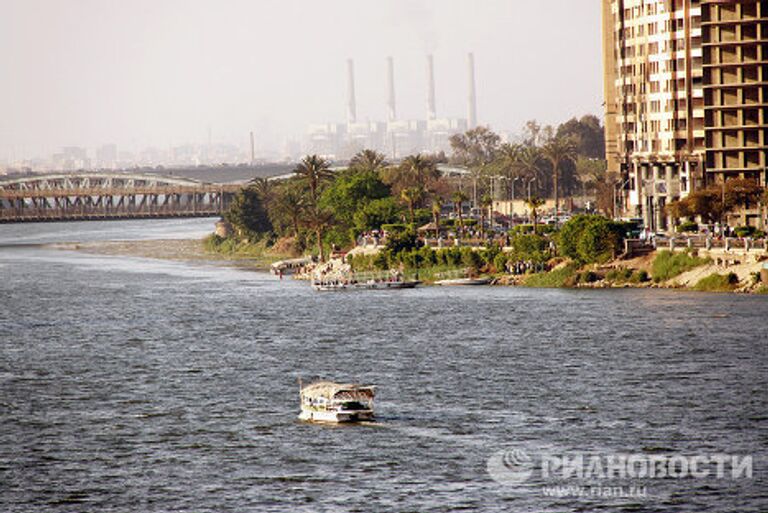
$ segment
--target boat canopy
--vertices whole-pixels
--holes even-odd
[[[306,397],[317,398],[321,397],[329,400],[349,400],[368,401],[372,400],[375,394],[375,386],[371,385],[345,384],[341,384],[328,381],[321,381],[305,386],[301,390],[301,395]]]
[[[283,269],[288,269],[300,267],[308,264],[312,262],[312,259],[308,257],[304,257],[300,258],[290,259],[278,261],[271,264],[271,267],[276,270]]]

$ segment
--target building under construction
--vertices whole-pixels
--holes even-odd
[[[768,182],[768,0],[602,0],[603,16],[606,115],[606,148],[609,170],[621,174],[624,186],[626,214],[642,217],[650,229],[666,229],[668,221],[664,206],[698,189],[735,177],[752,179],[765,186]],[[763,224],[758,209],[745,212],[746,222],[755,225]]]
[[[370,121],[362,122],[358,120],[355,91],[354,63],[350,58],[347,62],[347,123],[327,123],[310,125],[308,130],[307,151],[343,161],[363,149],[376,149],[391,158],[400,158],[408,154],[446,152],[450,151],[449,137],[477,126],[477,115],[474,67],[474,56],[470,53],[467,60],[468,76],[467,118],[456,118],[438,117],[435,92],[434,64],[432,55],[428,55],[426,61],[426,106],[424,119],[400,119],[397,114],[393,58],[388,57],[386,61],[386,82],[387,86],[386,107],[387,121]]]

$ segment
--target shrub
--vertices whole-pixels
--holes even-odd
[[[709,263],[710,259],[706,258],[693,257],[688,251],[676,253],[664,250],[657,253],[652,265],[652,274],[654,281],[658,282],[668,280],[696,267]]]
[[[479,252],[475,251],[470,248],[461,248],[461,257],[462,255],[461,263],[465,266],[477,270],[484,265],[484,261]]]
[[[604,221],[597,221],[586,226],[577,244],[579,259],[584,262],[605,262],[615,257],[619,250],[623,236],[617,224],[607,220]]]
[[[400,223],[390,223],[388,224],[382,224],[380,228],[388,234],[397,234],[406,231],[409,227],[408,225]]]
[[[739,226],[734,229],[735,234],[739,237],[743,237],[764,238],[766,233],[752,226]]]
[[[521,224],[513,227],[509,232],[510,236],[513,236],[521,234],[533,234],[533,224]],[[557,227],[554,225],[537,224],[536,233],[540,235],[555,233],[557,231]]]
[[[631,269],[623,268],[616,268],[607,272],[605,278],[609,281],[618,283],[622,283],[630,280],[632,273]]]
[[[581,284],[589,283],[593,283],[598,281],[599,277],[595,272],[591,271],[585,271],[577,274],[577,279],[578,283],[583,283]]]
[[[493,264],[497,272],[501,273],[502,272],[506,272],[506,265],[510,257],[506,254],[501,252],[495,256],[493,260]]]
[[[576,216],[564,224],[558,235],[559,247],[559,252],[563,255],[583,263],[604,262],[610,259],[619,251],[624,235],[624,229],[621,223],[616,223],[602,216],[581,214]]]
[[[680,224],[675,230],[679,233],[693,233],[698,232],[699,227],[697,223],[692,221],[688,221]]]
[[[372,260],[372,265],[377,269],[382,270],[386,270],[390,268],[389,258],[388,251],[381,251],[375,255]]]
[[[632,283],[643,283],[649,281],[649,277],[647,271],[643,270],[638,270],[633,272],[629,280]]]
[[[545,238],[539,235],[531,234],[518,234],[511,239],[512,253],[514,259],[524,261],[531,260],[535,262],[543,262],[547,260],[546,249],[549,243]]]
[[[703,278],[695,285],[694,289],[699,291],[718,292],[726,292],[734,290],[738,285],[739,281],[737,275],[733,273],[729,273],[725,275],[714,273],[704,278]]]

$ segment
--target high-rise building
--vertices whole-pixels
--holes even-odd
[[[693,190],[734,177],[750,178],[766,184],[768,118],[768,0],[603,0],[603,17],[605,76],[606,150],[610,170],[621,174],[625,193],[625,214],[642,217],[650,229],[666,229],[668,223],[665,205],[688,194]]]

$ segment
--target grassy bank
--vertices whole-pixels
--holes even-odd
[[[556,288],[571,287],[575,285],[577,274],[579,267],[576,263],[569,263],[562,267],[547,272],[532,274],[526,277],[523,281],[523,285],[528,287],[547,288]]]
[[[247,261],[261,268],[268,268],[273,262],[292,257],[291,255],[277,252],[268,245],[266,241],[252,242],[237,239],[233,237],[224,238],[212,233],[202,241],[202,245],[207,253],[221,257],[228,260],[232,260]]]
[[[710,263],[711,259],[697,257],[688,252],[659,251],[653,261],[651,274],[655,283],[659,283],[667,280],[700,266]]]
[[[737,276],[733,273],[723,274],[714,273],[702,279],[693,287],[696,291],[713,292],[731,292],[737,288],[739,281]]]

